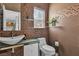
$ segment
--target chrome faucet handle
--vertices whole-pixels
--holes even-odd
[[[11,37],[13,37],[13,31],[11,31]]]
[[[26,40],[27,35],[25,34],[24,33],[25,37],[24,37]]]

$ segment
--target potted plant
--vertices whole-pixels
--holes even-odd
[[[55,16],[57,17],[54,17],[50,19],[49,20],[49,25],[56,26],[56,23],[58,23],[57,19],[59,19],[59,16]]]

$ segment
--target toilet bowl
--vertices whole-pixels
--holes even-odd
[[[55,54],[55,48],[48,45],[44,45],[40,48],[41,50],[45,56],[52,56],[50,55],[54,56]]]
[[[46,38],[38,38],[39,42],[39,48],[41,51],[43,56],[51,56],[55,55],[55,48],[51,46],[46,43]]]

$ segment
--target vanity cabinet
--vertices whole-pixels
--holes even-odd
[[[14,48],[14,52],[12,52],[12,49],[8,49],[6,50],[0,51],[0,56],[23,56],[23,46],[21,47]]]

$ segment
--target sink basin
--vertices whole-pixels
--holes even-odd
[[[24,35],[18,35],[20,36],[8,37],[0,37],[0,42],[11,45],[17,44],[19,42],[26,36]]]

